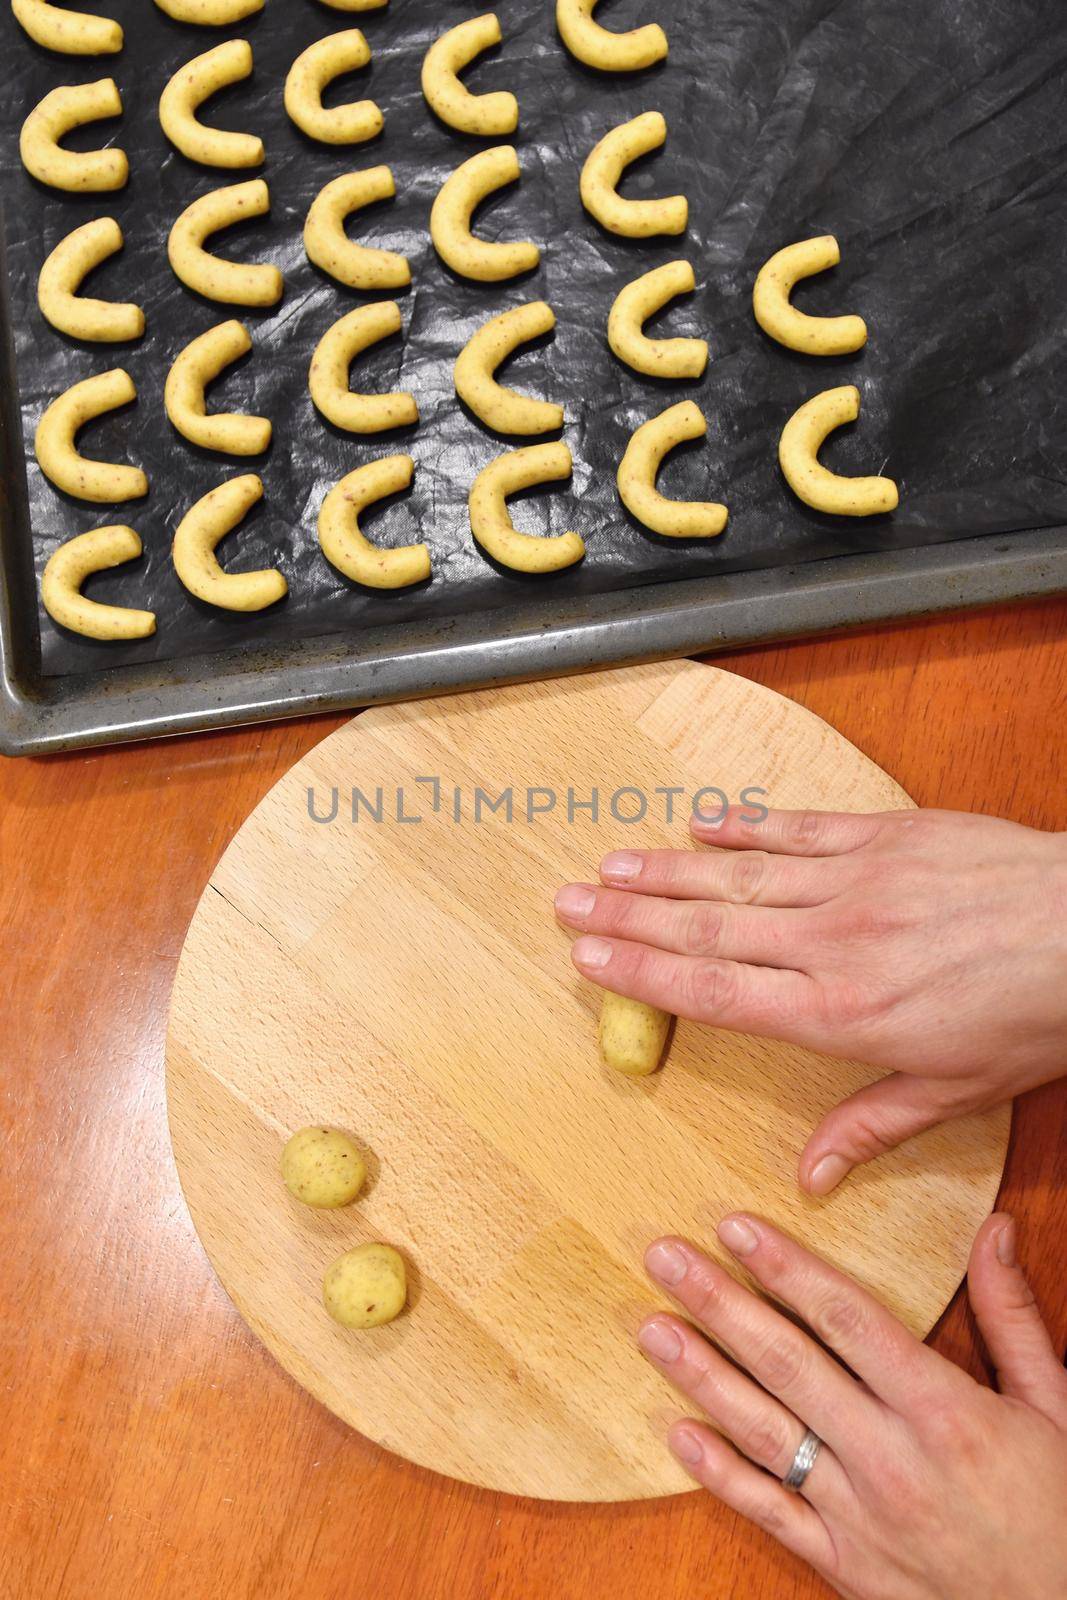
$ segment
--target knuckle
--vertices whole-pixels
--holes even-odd
[[[692,908],[689,914],[686,942],[687,953],[697,955],[714,955],[720,948],[723,941],[726,918],[724,910],[713,904],[701,904]]]
[[[804,1343],[799,1337],[779,1336],[765,1346],[758,1358],[757,1375],[764,1385],[774,1391],[793,1391],[803,1384],[808,1365],[808,1357]]]
[[[785,835],[788,842],[794,845],[803,847],[812,845],[820,839],[823,829],[823,819],[820,813],[813,811],[803,811],[792,814],[786,825]]]
[[[694,1016],[709,1020],[731,1012],[737,1000],[738,983],[732,967],[727,963],[710,960],[696,963],[691,971],[688,982],[690,992],[688,997]]]
[[[787,1525],[785,1513],[774,1500],[767,1499],[752,1505],[745,1513],[752,1522],[764,1532],[781,1543],[784,1539]]]
[[[765,851],[746,851],[736,855],[727,863],[724,879],[725,896],[728,901],[735,904],[755,904],[767,879],[769,857]]]
[[[869,1332],[870,1319],[866,1307],[854,1297],[839,1290],[833,1290],[812,1311],[810,1325],[823,1341],[832,1346],[840,1344],[852,1345],[864,1342]]]
[[[794,1451],[787,1436],[787,1430],[783,1421],[773,1421],[769,1418],[760,1418],[752,1420],[738,1437],[738,1441],[745,1453],[753,1461],[768,1468],[785,1471],[792,1460]]]

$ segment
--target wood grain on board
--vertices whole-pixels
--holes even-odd
[[[326,739],[281,779],[231,842],[200,901],[179,966],[167,1052],[171,1121],[180,1179],[198,1231],[228,1293],[287,1370],[344,1420],[407,1459],[483,1487],[556,1500],[624,1500],[691,1489],[691,1480],[657,1441],[675,1404],[665,1380],[638,1353],[633,1332],[658,1300],[640,1269],[643,1243],[670,1224],[715,1252],[714,1221],[734,1206],[769,1216],[867,1284],[921,1335],[934,1324],[964,1273],[968,1240],[994,1203],[1007,1143],[1008,1107],[935,1130],[867,1169],[823,1202],[800,1197],[794,1171],[812,1119],[872,1078],[870,1069],[778,1043],[678,1024],[662,1072],[634,1081],[601,1066],[595,1044],[599,991],[576,976],[550,906],[556,884],[589,876],[614,837],[638,827],[647,846],[688,846],[686,819],[696,793],[709,787],[779,806],[878,811],[910,804],[900,787],[823,721],[773,691],[707,665],[678,661],[368,711]],[[357,1334],[334,1325],[321,1304],[321,1274],[341,1250],[376,1237],[400,1247],[414,1269],[412,1305],[391,1327]],[[324,1217],[293,1201],[279,1180],[278,1157],[287,1135],[309,1122],[344,1127],[370,1150],[373,1188],[358,1204]]]

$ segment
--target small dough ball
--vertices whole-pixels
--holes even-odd
[[[607,1065],[629,1076],[644,1076],[653,1073],[659,1067],[671,1021],[670,1015],[652,1006],[628,997],[606,992],[603,999],[599,1031],[599,1043],[602,1058]]]
[[[366,1178],[366,1163],[361,1153],[346,1134],[336,1129],[315,1126],[303,1128],[290,1138],[282,1152],[281,1171],[285,1185],[294,1198],[314,1208],[336,1208],[349,1204],[360,1192]]]
[[[370,1328],[391,1322],[405,1306],[407,1292],[406,1271],[403,1259],[395,1249],[382,1243],[367,1243],[350,1250],[334,1261],[325,1274],[323,1286],[323,1302],[331,1316],[342,1325],[352,1328]]]

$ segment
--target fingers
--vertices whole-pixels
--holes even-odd
[[[812,1195],[823,1196],[832,1191],[855,1165],[870,1161],[926,1129],[973,1108],[959,1102],[957,1089],[951,1084],[896,1072],[864,1088],[837,1105],[814,1130],[799,1160],[800,1185]]]
[[[796,971],[742,964],[725,959],[677,955],[636,943],[584,934],[571,947],[571,959],[580,972],[601,986],[669,1012],[718,1027],[805,1043],[812,1037],[819,1006],[819,988],[812,979]]]
[[[810,1330],[864,1382],[873,1394],[904,1416],[926,1407],[932,1394],[943,1400],[947,1386],[956,1381],[969,1387],[971,1380],[913,1336],[883,1305],[852,1280],[762,1219],[739,1213],[726,1217],[718,1228],[719,1238],[763,1288],[800,1315]]]
[[[672,1452],[692,1476],[711,1493],[818,1570],[825,1570],[833,1559],[833,1544],[821,1516],[803,1496],[786,1491],[780,1484],[737,1454],[730,1445],[705,1425],[689,1420],[673,1425],[668,1438]]]
[[[804,914],[794,910],[776,910],[747,906],[730,906],[706,901],[682,902],[582,884],[567,885],[556,894],[555,909],[562,922],[588,933],[613,936],[681,954],[710,956],[780,967],[797,966],[810,939]]]
[[[681,1319],[662,1314],[648,1318],[639,1331],[638,1340],[643,1352],[677,1389],[691,1399],[720,1430],[726,1433],[745,1456],[780,1479],[788,1472],[805,1431],[799,1420],[722,1356],[709,1342]],[[840,1482],[841,1467],[827,1447],[822,1450],[806,1481],[803,1493],[816,1504]]]
[[[656,1241],[645,1254],[646,1269],[719,1344],[773,1395],[833,1448],[848,1471],[848,1456],[874,1449],[885,1412],[869,1394],[807,1335],[696,1248],[679,1239],[670,1237]]]
[[[693,850],[619,851],[606,855],[600,863],[600,877],[606,885],[683,900],[702,899],[744,905],[808,907],[823,904],[835,891],[825,862],[771,856],[761,849],[710,852]]]
[[[832,856],[851,852],[872,842],[900,813],[855,814],[831,812],[770,810],[761,818],[758,813],[763,809],[753,803],[745,806],[731,806],[720,820],[717,813],[693,815],[690,822],[691,831],[698,840],[725,848],[760,849],[785,855],[813,857]]]
[[[1016,1258],[1014,1219],[1002,1213],[989,1216],[974,1239],[968,1271],[968,1295],[980,1330],[997,1370],[1000,1390],[1032,1406],[1062,1427],[1067,1426],[1067,1373],[1057,1357],[1036,1302]]]

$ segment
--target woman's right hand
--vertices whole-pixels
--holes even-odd
[[[693,817],[692,835],[716,851],[618,851],[603,858],[600,885],[569,884],[556,895],[557,916],[580,934],[571,955],[581,973],[610,990],[713,1026],[779,1038],[830,1054],[858,1058],[890,1072],[828,1113],[800,1157],[800,1181],[812,1194],[827,1194],[850,1170],[929,1126],[997,1103],[1067,1072],[1067,838],[984,816],[923,810],[872,815],[773,811],[754,823],[736,806],[721,820]]]

